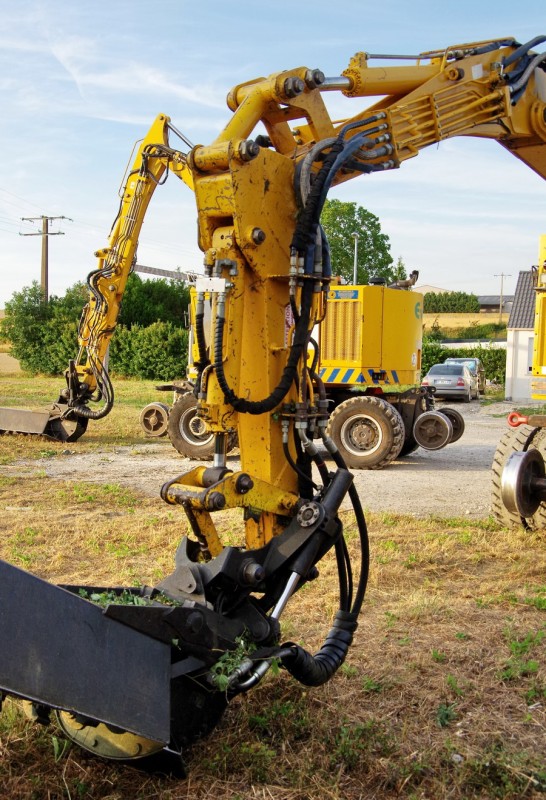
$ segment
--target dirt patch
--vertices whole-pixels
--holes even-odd
[[[380,471],[355,471],[355,480],[364,508],[376,512],[389,512],[419,516],[438,515],[443,517],[464,516],[481,519],[490,515],[490,468],[499,439],[506,428],[506,417],[512,406],[509,402],[485,406],[475,401],[469,404],[451,403],[465,418],[465,432],[460,440],[439,451],[426,451],[421,448]],[[34,460],[23,460],[0,467],[0,474],[8,476],[27,475],[38,472],[57,479],[119,484],[138,490],[151,497],[158,497],[163,483],[191,469],[197,463],[180,457],[166,439],[146,441],[136,447],[124,447],[87,453],[78,453],[77,444],[71,445],[62,454]],[[239,463],[236,455],[229,458],[229,467],[239,469]]]
[[[0,373],[8,374],[19,373],[22,371],[19,362],[9,354],[0,352]]]

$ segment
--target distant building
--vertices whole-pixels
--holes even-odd
[[[500,295],[483,295],[477,297],[480,305],[480,312],[489,313],[500,313],[500,304],[501,300]],[[503,295],[502,302],[503,307],[502,310],[503,313],[509,313],[512,309],[514,301],[514,295]]]
[[[532,366],[534,334],[535,298],[532,271],[519,271],[512,308],[507,327],[506,381],[505,386],[505,399],[516,402],[526,402],[530,400],[530,380]]]

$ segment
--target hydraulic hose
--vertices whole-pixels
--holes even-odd
[[[510,91],[514,96],[520,89],[524,88],[533,72],[541,63],[546,62],[546,51],[545,53],[537,54],[530,62],[519,79],[512,84],[510,84]]]
[[[312,286],[307,284],[303,287],[301,315],[296,325],[293,341],[288,359],[279,383],[269,396],[259,401],[251,401],[238,397],[227,382],[223,366],[223,334],[226,320],[224,312],[218,309],[214,341],[214,367],[218,384],[224,395],[226,401],[238,412],[258,415],[271,411],[280,404],[290,389],[297,375],[297,369],[298,363],[304,352],[308,336],[308,326],[310,317],[312,298]]]
[[[358,614],[339,610],[335,616],[333,626],[329,632],[325,641],[319,652],[313,655],[300,646],[294,643],[287,643],[283,645],[283,649],[290,647],[290,654],[282,656],[281,663],[286,670],[303,685],[310,686],[319,686],[327,682],[335,673],[343,663],[353,640],[353,636],[358,624],[357,620]]]
[[[526,43],[521,45],[503,60],[503,66],[506,68],[523,56],[527,55],[528,51],[533,47],[546,41],[546,36],[542,35],[539,35]]]

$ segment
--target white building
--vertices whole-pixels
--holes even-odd
[[[535,294],[533,286],[533,275],[531,270],[520,272],[515,292],[513,304],[507,327],[507,342],[505,399],[517,403],[530,402],[530,382],[533,353],[535,305]]]

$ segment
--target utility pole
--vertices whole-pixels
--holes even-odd
[[[358,255],[358,247],[359,233],[355,231],[351,235],[354,240],[354,253],[353,276],[353,284],[356,285],[357,283],[357,277]]]
[[[499,324],[502,324],[503,302],[503,282],[505,277],[510,277],[511,274],[500,273],[493,276],[501,278],[500,291],[500,299],[499,320]]]
[[[41,271],[41,287],[46,303],[48,300],[48,237],[52,235],[64,235],[64,231],[51,232],[49,229],[49,223],[54,220],[66,220],[73,221],[72,219],[64,216],[47,216],[43,215],[39,217],[29,218],[21,218],[22,221],[26,221],[33,222],[42,220],[42,230],[35,233],[19,233],[23,236],[42,236]]]

